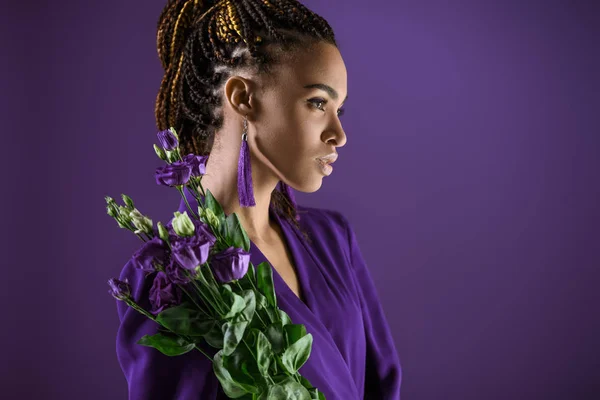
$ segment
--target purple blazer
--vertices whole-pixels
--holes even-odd
[[[310,246],[288,220],[270,209],[270,217],[279,224],[291,252],[305,302],[297,297],[274,268],[273,277],[278,306],[289,315],[293,323],[304,324],[314,338],[310,358],[298,371],[331,400],[399,400],[402,372],[394,341],[369,271],[358,245],[356,237],[348,220],[340,212],[297,205],[301,217],[300,224],[311,236],[313,242]],[[213,372],[211,363],[201,352],[193,351],[180,356],[169,357],[152,348],[135,344],[143,335],[156,333],[158,324],[130,308],[123,302],[117,300],[117,309],[120,322],[116,342],[118,360],[128,383],[129,400],[210,400],[227,398]],[[148,295],[152,279],[143,280],[143,271],[135,269],[130,261],[125,264],[120,275],[121,280],[128,278],[131,285],[133,299],[149,310]],[[250,249],[252,262],[255,266],[268,260],[251,241]],[[192,209],[197,209],[197,201],[186,191]],[[179,211],[187,210],[182,198]]]

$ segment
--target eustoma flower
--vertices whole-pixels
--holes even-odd
[[[203,264],[208,260],[209,253],[211,246],[215,243],[216,239],[213,235],[201,229],[192,236],[186,237],[180,237],[178,236],[171,241],[172,250],[174,258],[180,263],[182,267],[190,271],[194,270],[196,266]]]
[[[161,146],[168,151],[172,151],[176,149],[179,145],[177,137],[174,134],[170,129],[166,129],[168,130],[161,131],[157,133],[157,136]]]
[[[127,277],[124,282],[115,278],[111,278],[108,282],[110,288],[109,292],[115,299],[120,300],[124,300],[130,297],[131,293],[131,289]]]
[[[172,163],[156,169],[155,174],[156,183],[160,185],[168,186],[172,187],[185,185],[189,181],[193,167],[184,161],[176,161]]]
[[[231,247],[213,256],[210,263],[211,267],[217,281],[221,283],[226,283],[231,281],[241,279],[246,274],[250,260],[250,253],[247,252],[240,248]]]
[[[200,176],[205,174],[206,162],[209,156],[200,156],[193,154],[189,154],[183,157],[183,161],[188,164],[191,168],[191,176]]]
[[[158,314],[166,308],[171,306],[178,305],[181,301],[182,292],[180,288],[168,278],[164,272],[159,271],[156,275],[149,293],[149,297],[152,308],[151,313]]]
[[[132,258],[132,261],[135,267],[145,272],[152,272],[156,270],[155,262],[164,266],[168,261],[169,253],[169,249],[159,237],[154,237],[153,239],[145,243],[139,250],[135,252]]]
[[[211,232],[209,227],[202,222],[196,219],[192,220],[187,216],[187,212],[182,213],[176,212],[172,221],[167,224],[167,229],[171,232],[175,233],[169,235],[169,239],[173,256],[183,268],[189,271],[193,271],[197,266],[205,263],[208,259],[209,253],[211,248],[215,243],[217,239]]]

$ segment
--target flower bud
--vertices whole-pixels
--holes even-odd
[[[130,214],[131,210],[130,210],[126,207],[122,206],[118,206],[119,214],[119,216],[122,221],[123,222],[127,224],[132,221],[129,214]]]
[[[139,210],[135,209],[128,214],[134,226],[139,230],[134,233],[144,232],[150,235],[154,234],[153,233],[153,224],[151,219],[141,214]]]
[[[168,150],[164,153],[166,153],[166,160],[167,162],[172,163],[176,162],[178,160],[177,153],[176,151],[168,151]]]
[[[123,281],[115,278],[111,278],[108,282],[110,288],[109,292],[115,299],[120,300],[124,300],[128,299],[131,295],[131,288],[127,278]]]
[[[168,151],[172,151],[176,149],[179,145],[178,138],[171,129],[166,129],[168,130],[161,131],[156,134],[161,146]]]
[[[107,208],[107,214],[112,217],[115,218],[118,216],[118,211],[115,207],[111,205],[107,205],[106,210]]]
[[[172,221],[172,225],[173,229],[177,235],[182,237],[189,236],[194,236],[195,227],[193,223],[189,217],[186,210],[184,213],[176,212],[174,213],[174,217]]]
[[[160,238],[167,243],[169,243],[169,233],[165,226],[159,221],[157,224],[159,235]]]
[[[153,146],[155,151],[157,155],[161,160],[166,161],[167,159],[167,157],[165,151],[161,148],[155,144]]]
[[[179,137],[174,127],[170,127],[169,129],[173,135],[174,135],[177,140],[179,140]]]
[[[128,196],[124,194],[122,194],[122,199],[123,201],[129,209],[134,209],[134,204],[131,198]]]
[[[212,226],[216,228],[218,228],[220,224],[220,220],[219,219],[210,208],[206,208],[204,214],[207,222]]]

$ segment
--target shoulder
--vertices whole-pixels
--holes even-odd
[[[338,211],[333,209],[312,207],[298,205],[297,208],[300,218],[299,225],[309,233],[313,240],[327,246],[335,245],[344,250],[347,255],[349,255],[348,251],[350,246],[352,230],[349,222],[345,215]]]
[[[331,232],[346,235],[348,234],[349,223],[347,218],[340,212],[332,209],[311,207],[298,205],[297,209],[301,219],[300,224],[304,223],[314,229],[327,230]]]

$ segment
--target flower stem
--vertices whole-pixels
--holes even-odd
[[[203,354],[212,362],[214,362],[213,358],[211,357],[206,353],[205,353],[196,343],[195,348]]]
[[[137,311],[141,313],[150,319],[157,323],[158,323],[158,322],[154,316],[142,308],[136,303],[130,299],[126,300],[125,300],[128,305]],[[186,336],[178,334],[167,327],[159,323],[159,324],[171,332],[177,335],[178,336],[182,337],[191,342],[194,342],[186,337]],[[213,358],[206,354],[203,350],[199,348],[197,344],[194,344],[194,348],[198,350],[213,362]]]
[[[223,312],[221,305],[217,297],[210,288],[207,288],[207,291],[212,299],[212,301],[207,298],[205,291],[202,290],[202,289],[198,284],[195,279],[190,280],[192,283],[196,288],[199,294],[205,298],[205,302],[206,301],[220,314],[224,313]],[[197,273],[202,274],[202,270]]]
[[[184,287],[184,285],[178,285],[181,289],[190,299],[203,313],[212,317],[211,313],[202,306],[197,303],[191,295]]]
[[[184,190],[182,186],[176,186],[177,189],[183,198],[189,210],[191,215],[197,219],[199,219],[199,217],[192,209],[184,193]]]

